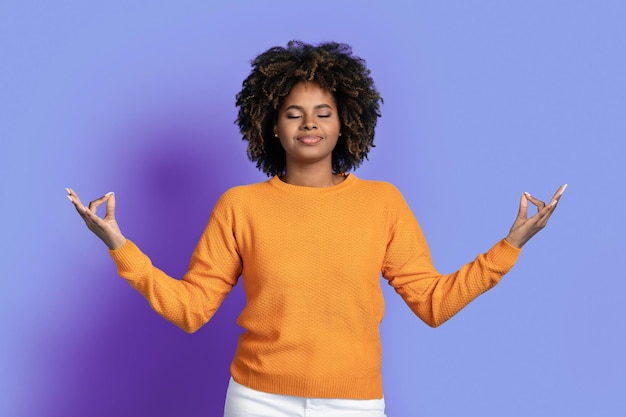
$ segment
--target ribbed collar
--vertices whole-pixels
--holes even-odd
[[[285,183],[277,176],[273,177],[267,182],[272,186],[282,191],[304,195],[315,195],[332,194],[346,189],[351,187],[358,182],[358,178],[353,174],[351,173],[346,176],[345,180],[338,184],[326,187],[316,187],[302,186]]]

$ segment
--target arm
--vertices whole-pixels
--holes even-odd
[[[418,317],[432,327],[441,325],[481,294],[496,285],[515,263],[519,254],[521,246],[546,225],[565,187],[564,185],[557,192],[548,206],[524,193],[522,197],[517,218],[507,237],[496,244],[488,251],[452,274],[442,275],[434,268],[426,242],[420,227],[404,201],[399,210],[395,226],[389,241],[383,269],[383,275],[401,296]],[[527,201],[531,200],[539,209],[538,213],[527,219]]]
[[[182,280],[172,278],[154,266],[149,258],[132,242],[124,238],[115,220],[114,212],[115,206],[114,194],[110,193],[90,203],[88,208],[82,205],[79,198],[72,190],[68,190],[69,197],[86,224],[109,248],[109,252],[116,263],[119,275],[125,279],[146,298],[154,310],[165,318],[188,332],[194,332],[210,319],[228,293],[236,283],[241,271],[241,264],[234,239],[228,229],[229,224],[214,212],[193,254],[189,269]],[[107,208],[105,216],[101,218],[96,215],[96,208],[105,202]]]

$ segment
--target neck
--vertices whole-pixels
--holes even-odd
[[[327,187],[335,185],[341,182],[345,179],[345,176],[340,174],[333,174],[331,169],[328,167],[313,166],[305,167],[300,166],[296,168],[287,166],[285,175],[280,178],[288,184],[311,187]]]

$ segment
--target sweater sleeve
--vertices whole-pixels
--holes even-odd
[[[507,243],[504,239],[495,244],[489,251],[480,255],[457,271],[446,275],[440,274],[433,265],[428,247],[420,226],[402,196],[392,216],[388,243],[382,271],[383,275],[401,296],[415,314],[430,326],[435,327],[440,325],[457,313],[474,299],[497,284],[500,280],[514,265],[521,250]]]
[[[119,275],[144,296],[155,311],[168,320],[184,330],[191,333],[196,331],[210,319],[237,281],[242,269],[242,264],[232,230],[231,223],[223,212],[224,201],[220,200],[216,206],[206,227],[193,253],[188,270],[181,280],[174,279],[153,265],[151,260],[133,242],[128,241],[120,248],[108,251],[116,264]]]

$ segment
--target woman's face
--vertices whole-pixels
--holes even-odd
[[[335,100],[331,93],[323,89],[315,82],[302,82],[293,86],[278,112],[278,117],[274,129],[286,153],[287,163],[287,170],[291,166],[302,164],[306,165],[315,164],[328,164],[328,170],[332,169],[332,151],[337,143],[340,132],[340,122]]]

